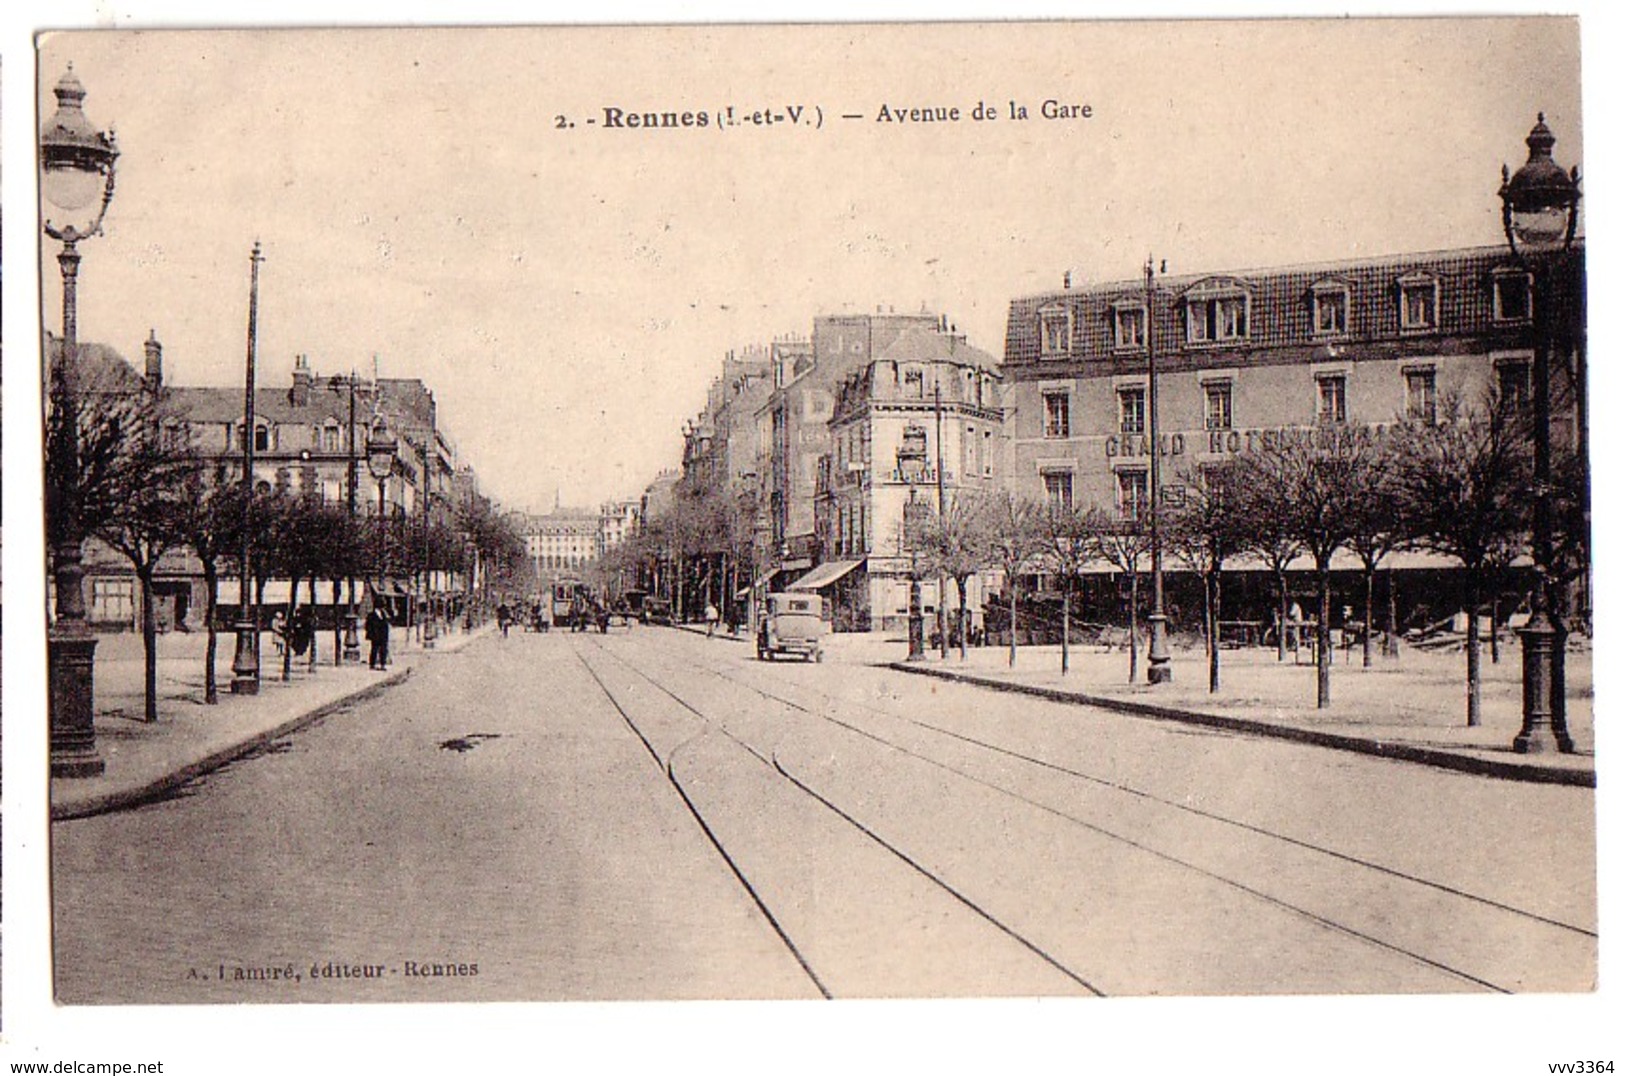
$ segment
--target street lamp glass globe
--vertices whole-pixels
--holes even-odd
[[[66,212],[73,213],[94,205],[101,197],[106,184],[105,176],[99,171],[81,168],[70,162],[47,162],[43,169],[41,185],[44,196],[51,205]]]
[[[1511,228],[1518,247],[1531,252],[1553,249],[1563,244],[1568,233],[1571,208],[1564,206],[1551,206],[1521,211],[1515,210],[1511,213]]]
[[[369,472],[375,480],[382,482],[389,477],[392,472],[398,448],[395,438],[389,436],[380,429],[375,429],[367,440],[367,464]]]

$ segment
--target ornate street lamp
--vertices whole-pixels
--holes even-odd
[[[252,578],[251,557],[254,536],[253,512],[255,493],[253,470],[256,431],[255,404],[257,342],[257,300],[259,265],[263,260],[257,239],[251,252],[251,272],[245,372],[245,390],[242,435],[242,488],[243,510],[239,573],[239,613],[235,626],[236,640],[231,687],[232,694],[258,695],[260,676],[258,645],[258,611],[250,606]]]
[[[48,634],[52,776],[80,777],[100,775],[106,767],[96,750],[94,724],[94,656],[96,641],[88,628],[83,593],[82,543],[85,536],[78,503],[79,466],[76,303],[79,241],[99,234],[114,190],[117,149],[113,133],[94,130],[81,108],[86,93],[70,66],[54,89],[58,107],[40,134],[41,192],[52,208],[42,217],[45,234],[63,244],[58,259],[63,281],[63,321],[60,359],[51,369],[52,391],[58,419],[47,474],[47,501],[52,517],[52,563],[56,592],[55,616]]]
[[[423,536],[423,591],[420,611],[422,618],[421,638],[424,648],[433,648],[436,635],[432,590],[433,578],[431,566],[432,561],[431,524],[431,492],[428,488],[429,466],[426,452],[422,494]]]
[[[1164,606],[1164,588],[1160,521],[1161,507],[1160,440],[1158,414],[1158,379],[1153,330],[1155,297],[1153,259],[1148,255],[1144,268],[1145,282],[1145,336],[1148,374],[1147,397],[1147,429],[1149,440],[1149,509],[1152,588],[1152,608],[1148,618],[1149,636],[1147,679],[1153,685],[1171,682],[1172,674],[1167,634],[1167,619]]]
[[[921,661],[925,658],[924,635],[924,622],[918,556],[925,504],[915,499],[915,491],[911,488],[909,492],[909,499],[904,505],[903,541],[909,558],[909,578],[907,634],[908,644],[907,661]]]
[[[378,545],[376,563],[378,585],[381,591],[385,573],[385,540],[386,484],[393,471],[399,449],[396,437],[389,432],[380,418],[375,423],[369,435],[366,446],[368,471],[377,483],[379,495],[377,525]]]
[[[1534,438],[1534,469],[1532,551],[1536,574],[1530,621],[1521,631],[1523,658],[1523,723],[1513,745],[1517,753],[1573,752],[1560,699],[1564,688],[1556,649],[1563,637],[1552,620],[1553,540],[1550,377],[1556,329],[1553,312],[1558,300],[1556,263],[1565,261],[1575,235],[1580,196],[1578,167],[1566,172],[1551,158],[1555,140],[1541,113],[1526,140],[1528,161],[1513,175],[1503,164],[1499,196],[1503,205],[1503,229],[1514,258],[1532,275],[1534,286],[1535,347],[1533,368]]]
[[[335,374],[329,381],[330,390],[337,392],[341,388],[348,389],[348,419],[346,449],[347,464],[346,473],[346,510],[352,522],[357,517],[358,483],[358,466],[356,436],[356,405],[357,375],[353,368],[347,378]],[[344,616],[344,630],[342,646],[342,662],[347,663],[360,663],[359,620],[357,609],[353,564],[347,573],[347,604]],[[335,582],[335,604],[337,601],[337,586]]]

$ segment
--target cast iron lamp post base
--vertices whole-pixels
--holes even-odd
[[[1523,726],[1514,741],[1513,749],[1518,754],[1573,753],[1575,749],[1564,720],[1555,713],[1552,698],[1554,679],[1551,675],[1557,632],[1548,615],[1542,610],[1536,612],[1521,631],[1524,691],[1523,709],[1524,717]]]
[[[1147,683],[1155,685],[1169,683],[1173,679],[1167,642],[1166,615],[1159,613],[1153,613],[1148,617],[1150,640],[1148,652]]]
[[[253,641],[253,626],[246,622],[239,622],[236,626],[236,647],[233,665],[233,678],[231,684],[231,693],[237,695],[257,695],[259,691],[259,664]]]
[[[359,639],[359,617],[352,605],[345,615],[345,622],[342,652],[342,658],[345,664],[353,663],[359,664],[361,657],[361,651]]]
[[[50,756],[52,777],[78,778],[99,776],[105,771],[105,763],[96,750],[93,720],[94,710],[93,664],[97,639],[88,632],[63,632],[53,628],[48,640],[48,659],[52,709]]]
[[[920,584],[917,579],[911,579],[909,591],[908,636],[908,650],[907,661],[923,661],[925,656],[924,641],[924,622]]]

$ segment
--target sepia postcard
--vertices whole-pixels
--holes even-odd
[[[618,1009],[614,1030],[748,1019],[817,1038],[816,1001],[895,1001],[898,1027],[937,1029],[958,1000],[1039,999],[1095,1033],[1153,999],[1202,1020],[1233,1004],[1244,1027],[1316,998],[1311,1026],[1346,1026],[1376,998],[1406,997],[1405,1023],[1478,1025],[1463,1058],[1499,1058],[1487,996],[1592,1009],[1600,983],[1586,165],[1579,20],[1574,17],[69,30],[36,38],[39,366],[10,360],[7,381],[43,384],[40,717],[48,720],[50,993],[60,1019],[99,1019],[110,1005],[256,1029],[269,1007],[315,1005],[371,1025],[402,1002],[427,1021],[498,1019],[486,1002],[775,1002]],[[1521,1072],[1575,1059],[1544,1036],[1512,1047]],[[440,1044],[392,1065],[424,1072],[479,1053]],[[1377,1041],[1352,1046],[1349,1063],[1386,1057]],[[559,1005],[520,1010],[556,1027]],[[1197,1039],[1164,1048],[1200,1063]]]

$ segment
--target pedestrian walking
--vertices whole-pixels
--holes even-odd
[[[365,634],[369,644],[369,666],[374,669],[382,670],[387,667],[389,659],[390,622],[380,603],[375,603],[368,615],[365,626]]]
[[[719,620],[719,614],[717,608],[714,604],[708,603],[705,608],[704,615],[707,627],[707,638],[713,635]]]
[[[504,638],[508,636],[511,617],[511,609],[505,600],[498,605],[497,616],[499,628]]]

